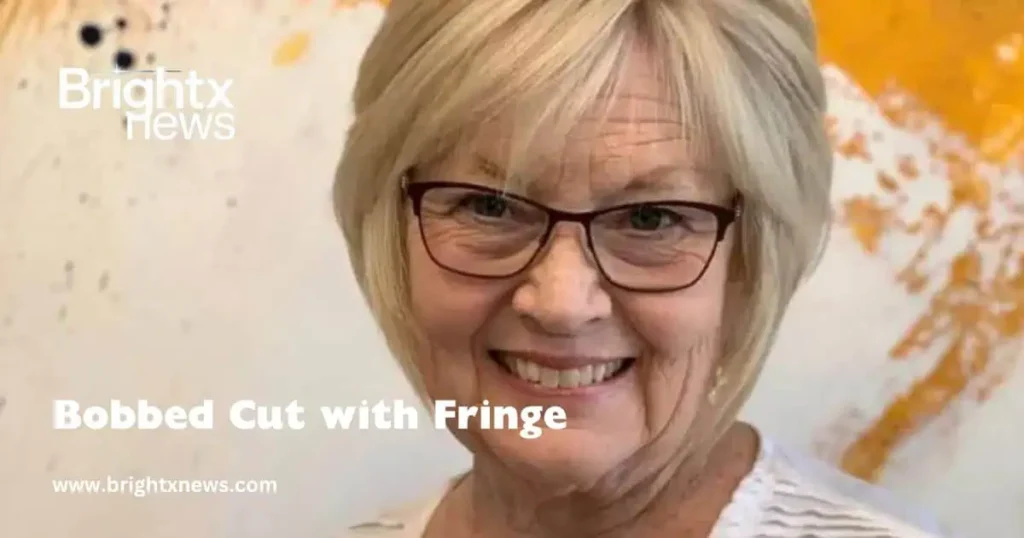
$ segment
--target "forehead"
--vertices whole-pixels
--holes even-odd
[[[674,90],[645,49],[634,48],[626,57],[614,80],[587,106],[566,131],[549,127],[522,110],[505,114],[483,124],[464,140],[457,151],[464,166],[482,167],[487,175],[498,176],[515,184],[522,182],[531,194],[544,195],[575,188],[583,181],[591,191],[613,192],[637,187],[637,178],[644,178],[652,190],[685,192],[716,190],[722,181],[713,179],[713,167],[707,152],[692,135],[694,131],[685,116],[679,93]],[[669,170],[675,173],[660,173]]]
[[[531,145],[530,160],[542,165],[572,166],[586,163],[590,166],[625,159],[636,161],[663,159],[669,155],[681,157],[689,152],[687,147],[682,112],[678,99],[655,74],[648,61],[638,62],[627,65],[611,86],[600,94],[573,123],[570,130],[564,133],[556,128],[546,132],[544,126],[530,125],[532,119],[529,113],[508,113],[483,124],[470,140],[473,148],[498,158],[511,158],[510,153],[522,137],[531,137],[537,141]],[[550,133],[558,133],[560,140],[545,138]]]

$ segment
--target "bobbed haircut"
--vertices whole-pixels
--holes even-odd
[[[356,279],[407,379],[429,405],[430,399],[412,359],[418,335],[410,307],[406,242],[408,218],[400,185],[407,170],[448,155],[484,122],[510,115],[517,120],[509,139],[508,171],[513,177],[536,153],[565,135],[616,88],[631,48],[641,42],[652,54],[665,89],[677,103],[686,138],[712,157],[744,200],[730,269],[737,286],[730,299],[741,303],[723,330],[722,384],[716,392],[713,422],[719,432],[737,416],[759,374],[792,295],[816,263],[829,234],[832,152],[825,130],[825,86],[818,62],[815,29],[810,9],[804,0],[395,0],[360,64],[354,95],[354,118],[336,174],[333,193],[336,216],[347,242]]]

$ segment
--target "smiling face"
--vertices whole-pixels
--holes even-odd
[[[541,208],[481,192],[441,195],[435,191],[422,203],[425,233],[410,208],[407,234],[412,308],[424,338],[416,360],[431,398],[456,400],[460,405],[562,406],[567,416],[565,431],[546,430],[539,439],[522,439],[517,431],[473,429],[453,432],[481,459],[499,463],[533,479],[574,488],[588,487],[609,474],[642,473],[644,466],[657,466],[679,449],[705,399],[719,351],[732,233],[717,242],[715,215],[686,207],[660,203],[628,209],[591,224],[596,249],[591,250],[584,227],[575,221],[555,224],[541,251],[523,271],[504,279],[480,279],[447,270],[434,261],[463,264],[457,268],[502,274],[530,259],[532,240],[547,228]],[[539,156],[520,195],[544,206],[568,212],[584,212],[633,203],[677,201],[706,203],[729,208],[732,194],[726,180],[686,144],[677,106],[655,79],[647,61],[633,64],[604,113],[581,123],[557,154]],[[452,182],[501,189],[507,180],[501,165],[509,156],[507,123],[484,124],[465,144],[434,165],[417,170],[414,182]],[[707,267],[698,280],[686,289],[660,293],[631,292],[610,281],[667,285]]]

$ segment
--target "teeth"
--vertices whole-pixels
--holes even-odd
[[[624,364],[624,360],[620,359],[595,365],[589,365],[578,368],[559,370],[545,367],[538,364],[521,358],[503,355],[499,358],[506,366],[520,378],[548,388],[575,388],[600,383],[617,373]]]

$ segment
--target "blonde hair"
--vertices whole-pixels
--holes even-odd
[[[804,0],[503,0],[395,0],[362,60],[354,93],[354,118],[333,187],[336,213],[348,245],[355,276],[391,348],[412,385],[429,402],[411,355],[417,332],[410,313],[406,250],[406,223],[400,181],[407,169],[447,154],[480,123],[511,111],[526,119],[512,137],[512,167],[525,161],[545,132],[545,143],[562,135],[612,86],[634,38],[641,38],[654,53],[682,107],[689,140],[706,142],[744,200],[733,267],[743,288],[736,295],[746,303],[726,336],[722,368],[725,383],[717,389],[715,429],[734,420],[759,374],[790,299],[819,256],[829,228],[832,155],[824,127],[825,91],[816,53],[816,35],[810,11]]]

